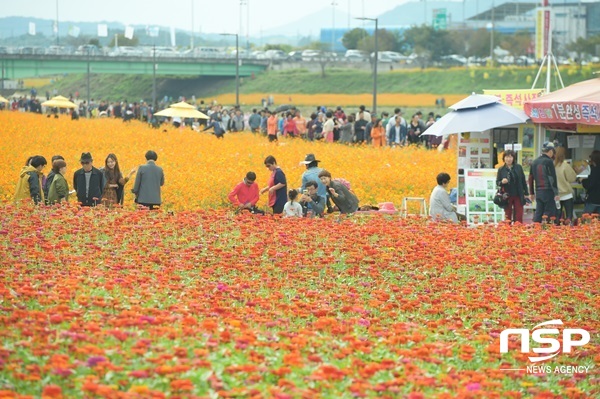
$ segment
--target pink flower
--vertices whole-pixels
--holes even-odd
[[[92,367],[96,366],[99,363],[107,361],[107,360],[105,357],[101,356],[91,356],[93,357],[89,357],[86,362],[87,366]]]
[[[469,391],[476,391],[481,389],[481,385],[482,384],[474,382],[476,383],[471,383],[467,384],[466,389]]]

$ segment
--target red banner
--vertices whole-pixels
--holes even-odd
[[[600,125],[600,106],[598,103],[572,102],[552,102],[544,103],[541,102],[537,103],[525,103],[525,111],[530,117],[533,122],[538,123],[577,123],[589,125]]]

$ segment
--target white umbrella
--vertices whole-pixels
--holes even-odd
[[[482,105],[475,108],[465,108],[452,111],[445,115],[426,130],[422,135],[426,135],[441,136],[449,134],[467,132],[480,132],[499,127],[525,123],[530,119],[524,111],[508,106],[499,102],[493,102],[486,105]]]
[[[184,102],[180,102],[172,105],[170,107],[156,113],[155,114],[156,116],[177,117],[188,118],[209,119],[209,117],[203,113],[199,111],[193,106]]]
[[[456,103],[448,108],[455,110],[459,110],[473,108],[478,108],[482,106],[500,102],[500,100],[498,97],[490,95],[483,95],[472,93],[470,96]]]
[[[42,103],[41,105],[46,107],[57,108],[77,108],[77,105],[66,98],[62,96],[56,96],[51,99]]]

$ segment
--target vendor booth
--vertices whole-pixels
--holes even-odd
[[[593,150],[600,150],[600,77],[580,82],[532,100],[526,101],[524,109],[526,113],[536,125],[535,139],[537,143],[536,151],[539,155],[541,143],[549,140],[566,149],[566,159],[581,177],[586,177],[586,161]],[[583,190],[580,184],[574,184],[576,213],[581,206],[576,206],[583,203],[582,198]]]
[[[493,203],[493,199],[496,192],[496,171],[493,167],[497,161],[497,154],[507,146],[516,150],[522,148],[522,134],[530,141],[530,152],[532,157],[534,132],[532,124],[526,131],[524,127],[529,118],[522,110],[502,103],[498,95],[483,95],[473,94],[450,107],[453,111],[445,115],[424,132],[423,135],[444,135],[458,133],[458,191],[457,212],[465,216],[468,225],[476,225],[486,223],[497,223],[504,220],[504,210]]]

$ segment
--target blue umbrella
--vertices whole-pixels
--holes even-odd
[[[481,132],[495,128],[512,125],[526,123],[529,119],[524,111],[508,106],[499,102],[493,102],[475,107],[462,108],[448,113],[428,128],[422,135],[426,135],[441,136],[449,134],[467,132]],[[454,105],[460,105],[462,101]],[[473,95],[463,101],[472,97],[477,95]]]

